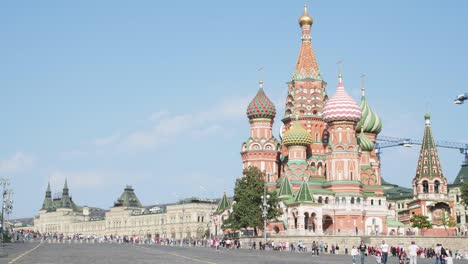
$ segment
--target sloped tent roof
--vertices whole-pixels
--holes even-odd
[[[453,183],[453,185],[462,185],[464,182],[468,182],[468,164],[463,164],[465,165],[462,165],[460,170],[458,174]]]
[[[119,199],[114,203],[114,207],[122,206],[125,207],[137,207],[139,208],[143,207],[136,195],[133,188],[129,185],[127,185]]]

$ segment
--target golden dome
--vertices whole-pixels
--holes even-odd
[[[311,25],[313,24],[313,20],[311,16],[310,17],[307,11],[307,4],[305,4],[304,7],[304,13],[299,19],[299,24],[302,28],[303,25]]]

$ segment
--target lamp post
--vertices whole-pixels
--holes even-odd
[[[270,207],[269,203],[268,205],[268,200],[270,197],[270,195],[267,195],[266,185],[265,183],[264,190],[264,195],[261,196],[262,201],[262,205],[260,205],[260,207],[262,210],[262,215],[264,223],[264,246],[266,245],[267,241],[267,222],[268,210]]]
[[[5,232],[4,223],[5,213],[8,214],[11,212],[12,206],[12,200],[10,200],[11,191],[6,189],[6,186],[10,185],[10,179],[6,178],[0,178],[0,185],[2,185],[2,205],[1,220],[0,233],[0,237],[2,245],[1,246],[0,257],[5,257],[9,255],[4,251],[4,230]]]

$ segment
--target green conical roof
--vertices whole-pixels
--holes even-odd
[[[308,184],[306,180],[304,180],[301,186],[301,187],[297,193],[295,198],[295,202],[313,202],[314,200],[313,196],[312,195]]]
[[[361,132],[361,128],[365,133],[368,133],[377,134],[381,132],[382,128],[382,123],[380,118],[372,109],[367,102],[366,98],[364,94],[364,88],[363,90],[363,94],[361,100],[360,107],[362,112],[362,116],[359,122],[357,123],[356,128],[356,132]]]
[[[462,165],[460,170],[458,174],[453,183],[455,185],[460,185],[465,183],[463,182],[468,182],[468,164],[463,164],[465,165]]]
[[[49,181],[47,188],[45,196],[41,210],[53,211],[56,209],[54,205],[54,203],[51,197],[51,192],[50,183]]]
[[[226,192],[224,192],[223,196],[220,202],[219,203],[217,208],[216,211],[220,213],[229,208],[230,206],[230,204],[226,194]]]
[[[430,178],[437,177],[444,177],[441,167],[437,149],[432,133],[430,122],[430,115],[426,113],[425,118],[425,126],[424,135],[420,152],[416,174],[416,178],[426,177]]]
[[[358,138],[358,141],[362,151],[369,152],[373,150],[374,149],[374,145],[372,141],[369,139],[367,137],[363,132],[361,132]]]
[[[283,145],[288,146],[306,146],[312,143],[312,138],[310,135],[297,119],[289,129],[285,132],[283,137],[282,140]]]
[[[281,184],[281,186],[279,192],[279,198],[288,198],[292,196],[293,194],[292,188],[289,180],[287,176],[285,176]]]
[[[134,192],[134,189],[129,185],[127,185],[119,199],[114,204],[114,206],[133,207],[142,207],[142,206],[139,200]]]

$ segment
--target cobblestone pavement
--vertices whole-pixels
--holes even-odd
[[[23,244],[11,244],[7,249],[9,253],[8,258],[0,258],[0,263],[4,264],[24,264],[28,263],[40,264],[44,263],[51,264],[66,264],[70,263],[77,264],[86,263],[115,264],[120,263],[124,264],[167,263],[179,263],[192,264],[203,263],[207,264],[236,263],[266,263],[270,264],[297,263],[337,264],[352,263],[350,255],[328,255],[314,256],[309,253],[238,250],[221,250],[217,251],[209,248],[187,248],[183,247],[126,245],[118,244],[73,244],[25,243]],[[418,259],[418,264],[435,263],[434,259]],[[375,257],[367,257],[365,263],[376,263]],[[468,264],[468,260],[455,260],[454,264],[463,263]],[[398,263],[396,258],[390,258],[388,264]]]

